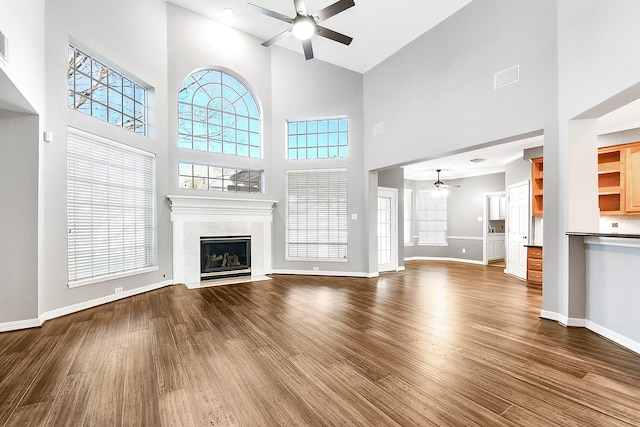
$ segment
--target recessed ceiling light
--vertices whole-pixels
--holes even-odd
[[[475,159],[471,159],[470,162],[475,163],[479,163],[485,161],[485,159],[483,158],[473,158]]]
[[[234,13],[235,13],[233,9],[229,8],[225,8],[223,12],[225,18],[227,19],[231,19],[234,17]]]

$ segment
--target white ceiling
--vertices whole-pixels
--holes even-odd
[[[437,176],[436,169],[442,169],[440,176],[442,181],[462,178],[504,172],[506,163],[522,158],[524,149],[543,146],[543,135],[496,145],[479,149],[404,166],[404,179],[419,180],[435,180]],[[486,160],[476,163],[470,161],[479,158]]]
[[[314,35],[312,39],[315,58],[327,62],[361,73],[366,72],[418,37],[468,4],[472,0],[405,0],[396,3],[383,0],[355,0],[355,6],[322,22],[323,26],[354,38],[353,42],[348,46]],[[246,0],[166,0],[169,2],[203,15],[257,37],[259,43],[272,37],[286,29],[289,24],[248,9]],[[252,3],[290,17],[296,16],[293,0],[251,0]],[[306,8],[310,14],[336,2],[338,0],[306,0]],[[278,43],[279,46],[302,53],[301,43],[292,36]],[[232,8],[235,12],[233,19],[226,19],[223,12],[225,8]]]

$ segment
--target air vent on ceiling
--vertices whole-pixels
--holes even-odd
[[[485,159],[483,158],[473,158],[475,159],[471,159],[470,162],[475,163],[480,163],[485,161]]]
[[[519,65],[515,66],[502,71],[495,74],[494,79],[494,89],[498,89],[517,82],[519,81]]]
[[[2,32],[0,30],[0,60],[5,63],[7,63],[8,59],[8,41]]]

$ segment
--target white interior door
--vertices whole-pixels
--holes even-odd
[[[377,223],[378,237],[378,272],[389,271],[395,271],[397,267],[397,189],[385,188],[380,187],[378,190],[378,219]]]
[[[507,227],[507,273],[526,280],[527,260],[527,249],[525,245],[528,244],[529,222],[530,205],[529,186],[528,181],[511,186],[507,188],[507,204],[508,208]]]

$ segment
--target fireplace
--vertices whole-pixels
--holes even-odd
[[[201,280],[207,280],[246,276],[251,276],[251,236],[229,236],[225,237],[200,237],[200,258],[201,272],[200,276]]]

